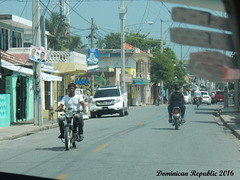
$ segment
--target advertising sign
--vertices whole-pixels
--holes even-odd
[[[42,64],[46,64],[45,63],[48,53],[48,51],[38,47],[32,46],[30,48],[29,57],[28,59],[32,61],[37,62]]]
[[[88,49],[87,61],[87,65],[91,65],[89,66],[93,65],[97,65],[98,63],[98,49]]]

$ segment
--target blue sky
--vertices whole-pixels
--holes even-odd
[[[143,34],[149,33],[149,37],[153,38],[160,39],[161,35],[161,25],[160,21],[163,20],[164,34],[164,40],[166,43],[165,47],[170,47],[176,54],[179,59],[183,58],[184,59],[188,58],[190,52],[202,51],[204,49],[187,46],[182,46],[182,54],[181,51],[181,45],[170,42],[169,28],[174,27],[192,27],[188,25],[173,22],[171,18],[171,11],[173,7],[179,7],[180,5],[154,1],[140,0],[134,0],[132,1],[125,1],[125,6],[127,6],[127,11],[125,23],[127,29],[133,32],[139,31]],[[93,18],[96,26],[98,27],[96,34],[97,37],[103,37],[112,32],[120,32],[120,24],[118,8],[120,7],[120,0],[69,0],[70,7],[70,21],[72,28],[70,33],[80,35],[82,40],[86,44],[90,44],[86,38],[90,33],[91,22],[91,18]],[[0,0],[0,8],[1,14],[12,14],[31,20],[32,18],[32,2],[29,0]],[[57,5],[56,6],[57,0],[44,0],[40,3],[41,9],[45,8],[42,4],[48,5],[48,9],[52,10],[55,6],[55,10],[59,9]],[[147,21],[153,21],[152,25],[143,24]],[[210,11],[215,15],[219,15],[219,12]],[[46,11],[46,16],[49,16],[49,10]],[[185,5],[180,7],[186,7]],[[137,24],[139,25],[132,25]]]

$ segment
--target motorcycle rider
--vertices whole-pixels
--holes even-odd
[[[184,118],[185,110],[185,100],[184,95],[181,91],[180,93],[180,89],[179,85],[175,85],[175,92],[171,93],[169,97],[168,102],[169,106],[168,107],[169,119],[169,123],[172,123],[172,115],[171,115],[173,107],[178,106],[180,107],[182,113],[182,117],[181,121],[184,122],[186,122]]]
[[[67,108],[72,108],[75,110],[80,110],[81,105],[83,109],[84,114],[86,111],[86,107],[84,103],[84,100],[82,96],[75,93],[76,87],[77,86],[73,83],[69,83],[71,84],[68,84],[68,94],[63,97],[59,106],[58,107],[55,111],[57,112],[63,109],[64,105]],[[79,129],[78,139],[76,140],[81,141],[84,139],[83,132],[83,125],[84,127],[83,117],[81,113],[77,113],[76,115],[75,113],[73,125],[74,127],[74,132],[78,131],[77,130],[77,125]],[[60,134],[58,138],[64,138],[64,119],[65,117],[60,115],[58,118],[59,127],[60,131]]]
[[[200,104],[202,101],[202,95],[200,90],[198,88],[194,93],[194,100],[193,98],[194,102],[195,105],[196,101],[196,98],[199,98],[200,100]]]

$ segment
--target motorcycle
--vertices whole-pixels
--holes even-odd
[[[174,108],[173,106],[172,115],[172,125],[175,126],[175,130],[178,130],[180,125],[182,124],[181,117],[182,119],[182,114],[181,110],[179,106],[175,106]]]
[[[200,105],[200,98],[197,97],[195,100],[197,107],[197,109]]]
[[[64,110],[65,115],[64,113],[65,118],[64,123],[64,135],[65,149],[68,150],[69,150],[72,143],[72,147],[76,148],[76,142],[78,138],[78,128],[76,128],[76,132],[74,132],[74,128],[73,123],[75,113],[76,114],[81,112],[79,111],[75,111],[71,108],[68,108]]]
[[[156,101],[156,106],[159,106],[161,103],[161,96],[159,95]]]

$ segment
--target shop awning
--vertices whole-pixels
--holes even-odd
[[[136,85],[150,85],[151,83],[151,81],[149,80],[138,78],[133,78],[133,83],[131,83],[129,84]]]
[[[53,63],[54,65],[54,69],[60,70],[59,71],[60,74],[65,73],[80,73],[87,72],[87,66],[85,64],[77,63]]]
[[[28,75],[33,75],[33,70],[31,69],[20,66],[17,66],[13,64],[6,61],[2,60],[2,67],[13,71],[16,72],[17,72]],[[62,77],[57,76],[41,72],[42,80],[47,81],[62,81]]]

